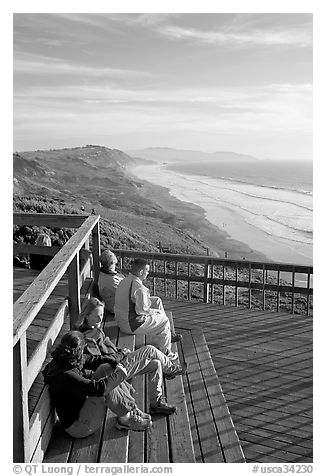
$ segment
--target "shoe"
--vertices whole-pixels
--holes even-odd
[[[173,379],[177,376],[180,375],[184,375],[187,371],[187,364],[185,363],[181,365],[177,364],[173,364],[173,366],[166,372],[164,372],[164,375],[165,379],[169,380]]]
[[[170,351],[167,350],[165,354],[167,358],[168,357],[170,360],[174,360],[178,359],[178,354],[177,352],[173,353],[174,352]]]
[[[158,401],[154,404],[150,404],[150,408],[149,409],[150,413],[157,414],[162,414],[169,415],[175,413],[176,413],[177,407],[168,405],[167,401],[165,397],[160,397]]]
[[[183,337],[181,334],[171,334],[171,343],[175,343],[181,341],[182,341]]]
[[[152,421],[148,419],[144,419],[132,411],[131,410],[129,419],[125,421],[123,421],[118,417],[116,425],[116,428],[119,430],[143,431],[147,430],[148,429],[152,426]]]
[[[133,412],[137,415],[141,417],[143,419],[147,420],[151,420],[151,415],[147,413],[144,412],[137,407],[130,411]]]

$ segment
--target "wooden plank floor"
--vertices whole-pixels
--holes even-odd
[[[214,364],[247,462],[312,462],[312,317],[283,313],[274,313],[255,310],[194,302],[165,300],[165,308],[173,313],[174,323],[178,331],[201,329],[205,335]]]
[[[312,317],[283,313],[272,313],[267,311],[249,310],[245,308],[200,303],[193,301],[164,301],[166,310],[172,311],[176,329],[182,333],[182,329],[189,331],[199,329],[203,331],[247,462],[286,462],[295,463],[312,461]],[[34,277],[29,270],[16,268],[14,272],[14,295],[16,299],[32,281]]]

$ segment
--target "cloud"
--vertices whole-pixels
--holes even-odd
[[[283,134],[286,131],[311,131],[312,125],[311,97],[312,87],[308,84],[270,84],[258,87],[201,89],[197,88],[187,89],[159,90],[151,89],[141,90],[117,88],[110,86],[92,86],[83,84],[66,87],[60,86],[43,88],[31,87],[15,97],[15,118],[29,121],[38,120],[42,116],[46,123],[62,116],[63,124],[73,118],[79,123],[94,121],[101,129],[103,124],[120,133],[168,130],[199,131],[233,133],[272,131],[277,131]]]
[[[209,44],[227,44],[244,47],[245,46],[285,46],[306,47],[312,45],[312,33],[308,30],[300,28],[294,28],[287,30],[282,30],[278,29],[272,30],[253,29],[245,31],[228,31],[221,29],[221,31],[204,31],[192,28],[184,28],[172,25],[166,25],[159,29],[160,33],[168,38],[176,40],[186,40]]]
[[[153,77],[153,74],[142,71],[124,69],[93,66],[88,66],[81,64],[74,64],[50,57],[27,54],[22,55],[16,55],[14,62],[14,72],[19,73],[33,75],[59,75],[76,76],[85,78],[89,77],[102,78],[138,78]]]

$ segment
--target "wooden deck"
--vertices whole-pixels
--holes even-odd
[[[198,329],[202,330],[206,339],[247,462],[292,462],[312,462],[312,415],[313,411],[312,384],[312,318],[307,316],[249,310],[245,308],[220,306],[215,304],[179,301],[165,302],[165,308],[172,311],[177,330],[193,334]]]
[[[176,329],[183,332],[185,349],[197,349],[206,344],[203,340],[198,340],[203,331],[222,388],[234,422],[247,462],[312,462],[312,317],[250,310],[243,308],[183,301],[166,301],[165,308],[172,311]],[[205,421],[205,411],[197,406],[200,399],[196,399],[191,391],[191,386],[195,389],[190,372],[183,380],[195,450],[196,461],[205,454],[208,458],[212,450],[207,443],[207,436],[212,427],[209,421]],[[35,277],[35,272],[16,268],[14,272],[14,301],[19,296]],[[65,287],[63,282],[61,297],[65,296]]]

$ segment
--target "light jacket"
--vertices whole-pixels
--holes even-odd
[[[150,294],[149,290],[138,277],[130,273],[129,275],[120,282],[116,290],[114,311],[115,313],[115,320],[121,329],[126,332],[134,332],[139,327],[146,322],[147,316],[150,316],[151,308]]]

